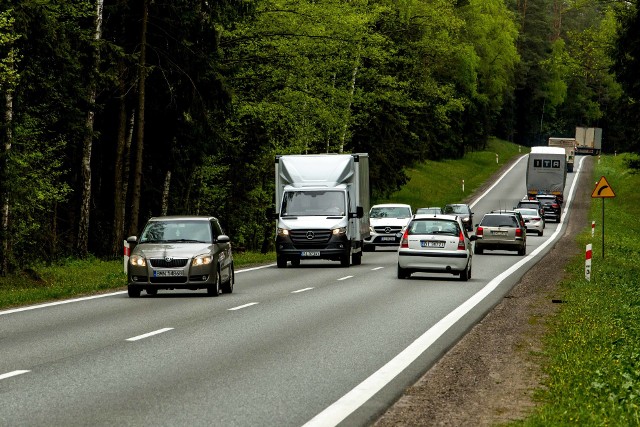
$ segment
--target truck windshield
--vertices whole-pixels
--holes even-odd
[[[283,196],[281,216],[346,216],[346,208],[345,193],[341,191],[286,191]]]

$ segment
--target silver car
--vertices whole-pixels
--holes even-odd
[[[528,234],[531,230],[531,232],[536,232],[538,236],[542,236],[544,231],[544,221],[538,210],[534,208],[516,208],[515,211],[520,212],[525,222],[525,226]]]
[[[517,212],[493,212],[485,214],[483,218],[476,228],[476,233],[477,239],[475,245],[475,254],[483,254],[484,250],[515,250],[520,255],[526,255],[526,229],[524,225],[524,221]]]
[[[133,246],[128,263],[128,296],[139,297],[143,289],[150,295],[156,295],[159,289],[206,289],[208,294],[213,296],[232,292],[235,281],[233,259],[230,239],[223,231],[218,220],[214,217],[200,216],[167,216],[151,218],[145,226],[139,239],[135,236],[128,237],[127,242]]]
[[[459,216],[448,215],[416,214],[405,230],[398,251],[397,277],[401,279],[408,278],[412,273],[421,272],[447,273],[461,276],[459,280],[466,281],[471,278],[473,251],[473,246],[472,242],[477,239],[475,235],[469,236]]]

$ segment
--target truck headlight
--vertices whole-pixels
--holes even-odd
[[[335,235],[342,235],[346,234],[346,227],[340,227],[332,230],[332,234]]]
[[[200,255],[193,258],[192,262],[192,266],[199,266],[211,264],[212,260],[213,262],[213,257],[210,255]]]
[[[288,237],[289,235],[289,230],[284,228],[278,228],[277,231],[278,236],[283,237]]]
[[[146,261],[144,257],[139,255],[132,255],[129,261],[132,266],[145,267],[146,267]]]

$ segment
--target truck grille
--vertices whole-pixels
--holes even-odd
[[[325,247],[331,236],[331,230],[321,229],[312,229],[308,230],[291,230],[291,239],[296,248],[301,249],[309,249]]]

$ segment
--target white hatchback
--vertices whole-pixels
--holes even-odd
[[[473,252],[473,243],[476,239],[475,235],[469,236],[460,218],[454,215],[415,215],[405,230],[398,251],[397,277],[401,279],[408,278],[411,274],[416,272],[443,273],[458,275],[463,282],[471,278]]]
[[[527,233],[532,232],[536,232],[538,236],[542,236],[544,231],[544,226],[545,226],[543,217],[539,213],[537,209],[531,208],[516,208],[515,211],[520,213],[525,221],[525,225]]]

